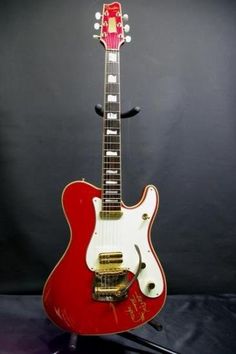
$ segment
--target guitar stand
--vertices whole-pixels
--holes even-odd
[[[121,117],[122,119],[126,118],[130,118],[133,117],[139,113],[141,109],[141,108],[137,106],[135,107],[134,107],[130,110],[126,112],[122,113],[121,112]],[[98,115],[102,117],[104,116],[104,112],[103,108],[101,104],[97,104],[95,107],[95,111]]]
[[[142,345],[155,351],[159,353],[170,354],[181,354],[162,346],[155,343],[130,332],[124,332],[122,333],[118,333],[118,335],[131,341]],[[58,350],[53,350],[53,354],[68,354],[74,352],[80,353],[79,352],[77,347],[78,343],[78,339],[83,338],[73,332],[70,336],[68,346]],[[126,112],[120,114],[122,119],[126,118],[130,118],[136,116],[140,112],[141,108],[137,106]],[[95,111],[100,117],[104,117],[104,112],[103,108],[101,104],[97,104],[95,107]],[[158,331],[162,331],[162,325],[158,324],[153,321],[149,321],[148,324]],[[134,352],[141,353],[151,353],[146,351],[134,348],[128,348]],[[121,353],[124,353],[123,349]]]
[[[155,351],[156,352],[164,354],[180,354],[165,347],[157,344],[144,338],[138,336],[138,335],[128,332],[124,332],[118,334],[118,335],[131,341],[142,345]],[[63,346],[62,344],[65,340],[65,335],[59,336],[59,341],[58,339],[54,340],[58,346],[61,341],[60,346],[63,348],[58,350],[53,350],[52,354],[64,354],[79,353],[79,349],[78,344],[79,338],[84,341],[89,338],[82,336],[72,333],[69,338],[69,342],[68,346]],[[116,353],[125,353],[125,348],[123,348],[124,344],[118,344],[116,347],[113,342],[107,345],[107,350]],[[129,350],[138,353],[147,354],[151,354],[151,352],[127,346],[124,346]],[[162,325],[161,325],[151,321],[147,323],[158,331],[162,331]],[[96,340],[95,346],[99,346],[99,344],[106,345],[96,337],[94,340]],[[84,354],[84,347],[86,343],[82,341],[82,351]],[[89,353],[93,353],[90,346]],[[108,351],[104,351],[105,347],[102,353],[108,353]],[[91,346],[91,340],[90,343]]]

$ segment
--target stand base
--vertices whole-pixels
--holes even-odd
[[[83,350],[87,347],[86,354],[94,353],[94,347],[98,347],[101,345],[103,348],[103,353],[125,353],[125,348],[129,349],[140,354],[151,353],[144,350],[134,348],[124,345],[117,343],[111,342],[108,344],[105,340],[100,337],[93,337],[94,340],[91,347],[91,339],[88,343],[88,336],[80,336],[74,333],[72,333],[69,338],[69,345],[63,346],[58,342],[62,342],[62,336],[60,336],[60,340],[56,339],[53,341],[58,343],[52,343],[52,345],[62,346],[62,348],[57,350],[52,349],[52,354],[64,354],[79,353],[81,349],[81,354],[86,352]],[[131,341],[142,345],[155,351],[155,352],[167,354],[181,354],[172,350],[134,334],[129,332],[125,332],[123,333],[119,333],[118,335]],[[158,331],[162,331],[162,326],[151,321],[147,323]],[[80,345],[78,348],[78,339],[80,341]],[[63,337],[67,336],[69,334],[65,334]],[[105,350],[107,346],[107,351]]]

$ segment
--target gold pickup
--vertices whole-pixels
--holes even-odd
[[[99,256],[99,263],[102,264],[119,264],[123,262],[123,256],[121,252],[107,252],[105,253],[100,253]]]
[[[121,218],[123,214],[123,212],[118,210],[119,211],[101,211],[100,214],[100,218],[103,219],[113,220],[117,220]]]

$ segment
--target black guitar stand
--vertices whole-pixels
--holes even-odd
[[[62,354],[79,353],[79,350],[84,353],[84,348],[89,347],[87,352],[92,353],[94,352],[94,346],[98,347],[99,345],[103,345],[103,354],[110,353],[118,353],[125,354],[125,348],[133,351],[139,354],[151,354],[151,352],[140,349],[130,347],[123,344],[116,344],[111,342],[107,343],[97,336],[93,336],[93,344],[90,339],[88,342],[88,337],[78,335],[73,332],[67,340],[68,333],[60,336],[54,340],[55,344],[51,342],[52,354]],[[130,332],[124,332],[122,333],[118,333],[118,335],[128,340],[142,345],[159,353],[166,354],[181,354],[164,347]],[[121,119],[130,118],[135,116],[140,112],[141,108],[137,106],[124,113],[121,113]],[[100,117],[104,117],[104,111],[102,105],[98,104],[95,107],[95,111]],[[148,324],[158,331],[162,331],[162,325],[158,324],[153,321],[149,321]],[[69,340],[69,344],[65,346],[59,342],[64,342],[66,339],[67,343]],[[58,350],[52,348],[56,346],[60,346],[63,348]],[[80,348],[78,348],[78,343],[80,340]],[[95,352],[100,353],[98,348]],[[93,347],[92,349],[91,344]]]
[[[133,117],[139,113],[141,109],[141,108],[137,106],[135,107],[134,107],[130,110],[124,113],[121,113],[121,117],[122,119],[125,118],[129,118]],[[97,104],[95,107],[95,111],[98,115],[102,117],[104,116],[104,112],[103,108],[101,104]]]
[[[127,345],[123,343],[115,343],[106,339],[106,341],[101,338],[97,336],[81,336],[73,333],[68,337],[68,333],[56,337],[49,345],[52,354],[70,354],[74,353],[89,354],[93,354],[95,351],[95,347],[97,353],[109,354],[111,353],[118,354],[125,354],[126,349],[135,353],[142,354],[151,354],[152,352],[139,348],[135,348]],[[130,332],[123,332],[123,333],[116,334],[132,342],[134,342],[152,350],[158,353],[167,354],[181,354],[177,352],[172,350],[153,342],[139,336]],[[162,331],[162,326],[152,321],[147,323],[158,331]],[[61,349],[55,349],[59,347]],[[102,351],[98,350],[101,348]],[[67,343],[65,346],[65,341]]]

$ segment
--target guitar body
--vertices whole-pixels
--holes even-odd
[[[44,287],[43,296],[43,304],[50,319],[58,326],[64,330],[84,335],[94,335],[118,333],[138,327],[153,318],[163,307],[166,297],[166,284],[165,277],[160,264],[151,244],[150,233],[153,221],[158,208],[158,193],[155,187],[150,185],[145,188],[140,202],[132,208],[122,205],[122,216],[117,220],[103,220],[100,216],[99,212],[101,208],[101,189],[83,181],[75,181],[65,187],[62,197],[63,209],[70,228],[70,242],[63,256],[50,275]],[[116,253],[122,258],[121,269],[125,269],[130,286],[126,295],[119,301],[105,301],[94,298],[94,292],[100,287],[94,288],[95,272],[99,269],[104,272],[103,265],[99,265],[99,255],[106,255],[108,251]],[[142,263],[142,269],[137,270]],[[137,280],[133,277],[137,274]]]

